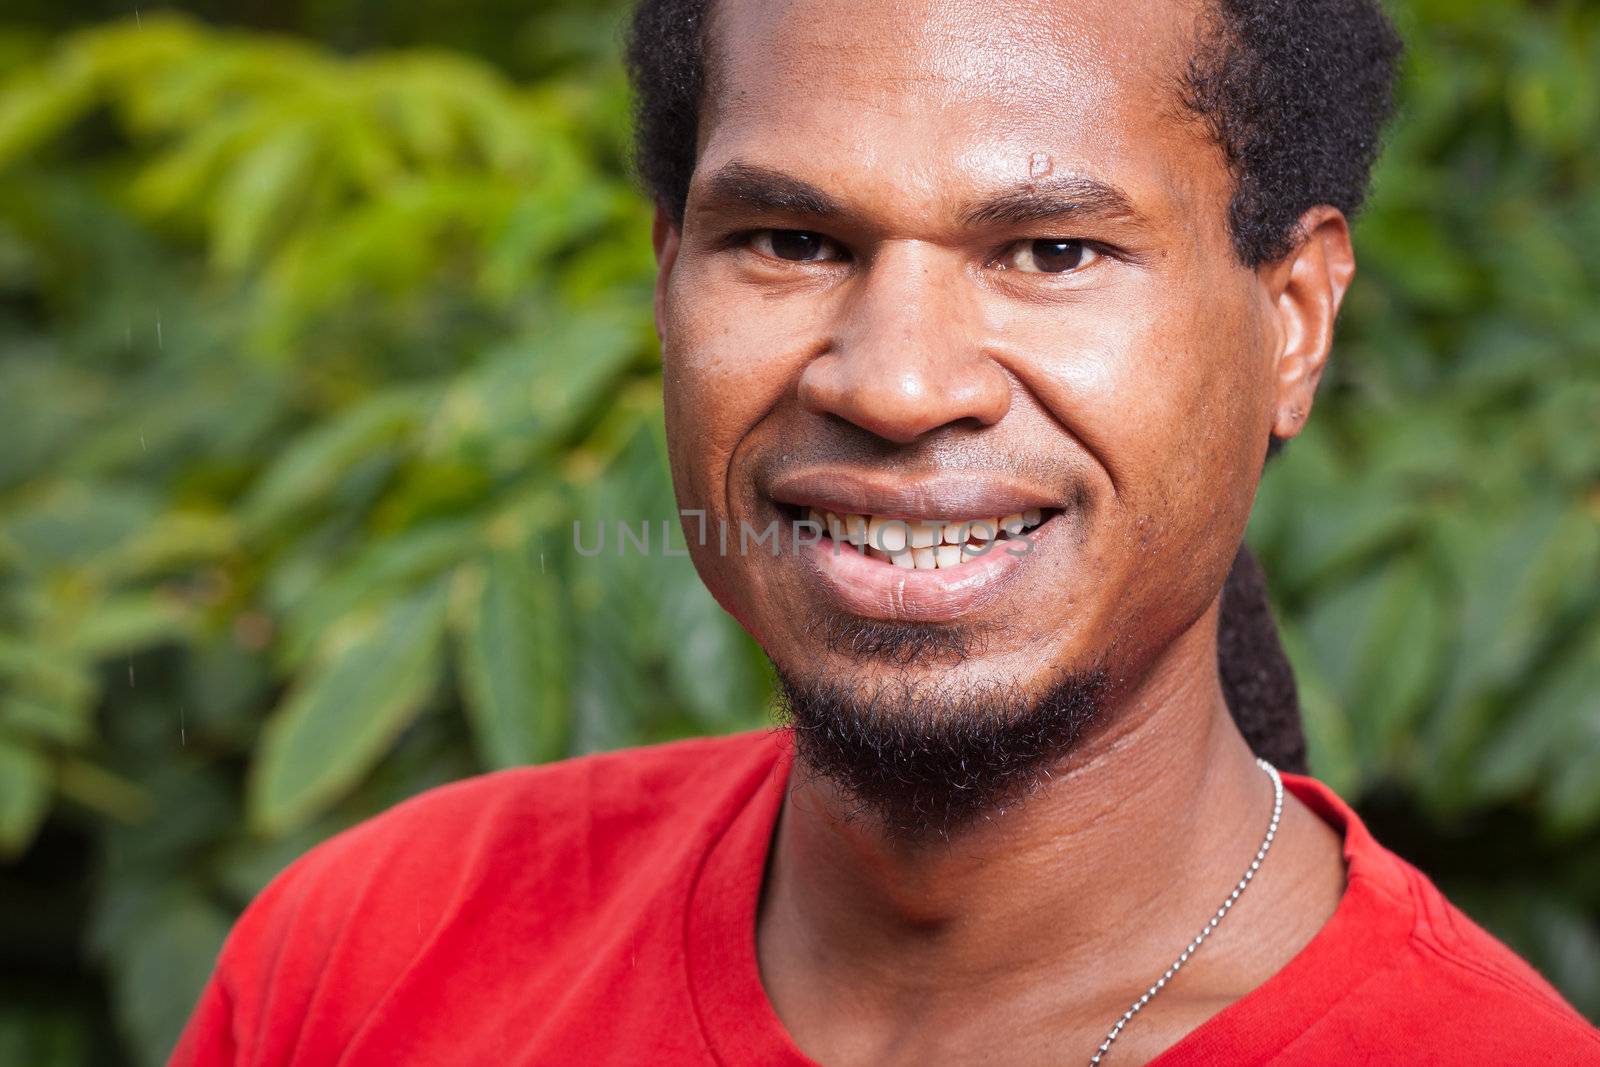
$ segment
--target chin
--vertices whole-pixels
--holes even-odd
[[[885,834],[906,840],[945,839],[1020,802],[1049,776],[1050,767],[1073,747],[1101,716],[1104,677],[1097,672],[1060,672],[1036,691],[1004,679],[967,680],[963,671],[889,670],[866,668],[835,677],[825,670],[798,677],[778,666],[781,717],[793,728],[798,759],[809,774],[829,781],[846,804],[844,815],[868,818]]]

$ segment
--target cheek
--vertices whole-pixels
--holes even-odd
[[[1094,455],[1109,480],[1095,514],[1091,567],[1117,595],[1101,606],[1113,616],[1101,620],[1108,631],[1169,634],[1179,631],[1204,610],[1222,580],[1247,519],[1269,426],[1264,390],[1270,386],[1270,370],[1262,358],[1260,330],[1245,286],[1219,278],[1204,299],[1188,287],[1142,287],[1139,295],[1095,307],[1084,305],[1050,323],[1038,320],[1025,332],[1030,351],[1013,350],[1017,370],[1052,418]]]
[[[1013,335],[1024,339],[1016,349],[1017,370],[1050,411],[1104,466],[1120,504],[1149,511],[1159,499],[1229,488],[1249,455],[1264,449],[1270,420],[1270,373],[1261,355],[1259,326],[1241,287],[1221,282],[1208,299],[1178,291],[1160,299],[1149,299],[1150,287],[1137,297],[1082,308],[1070,315],[1013,328]]]
[[[663,316],[669,341],[662,351],[666,416],[681,501],[692,495],[695,507],[706,507],[722,515],[729,512],[723,489],[740,448],[791,387],[804,362],[804,329],[814,329],[815,316],[785,316],[785,305],[740,294],[737,287],[720,283],[713,270],[692,259],[681,260],[668,290]]]

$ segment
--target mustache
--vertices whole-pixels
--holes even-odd
[[[793,436],[753,458],[751,469],[758,485],[767,485],[788,472],[827,467],[848,468],[911,479],[956,475],[1000,480],[1047,489],[1053,498],[1081,505],[1088,503],[1090,462],[1086,456],[1065,455],[1021,446],[1006,447],[994,441],[938,435],[906,444],[891,442],[846,423],[822,433]]]

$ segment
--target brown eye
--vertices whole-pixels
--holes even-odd
[[[1084,267],[1098,258],[1099,253],[1080,240],[1051,238],[1019,242],[1009,250],[1003,260],[1005,267],[1028,273],[1064,273]]]
[[[832,242],[818,234],[806,231],[790,230],[765,230],[756,232],[751,238],[751,245],[758,252],[778,259],[795,262],[814,262],[841,258],[836,247]]]

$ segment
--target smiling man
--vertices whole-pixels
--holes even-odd
[[[1381,11],[1365,0],[1068,3],[1061,0],[643,0],[631,37],[643,176],[657,203],[658,307],[673,475],[696,566],[715,597],[768,651],[782,684],[785,729],[601,756],[475,779],[426,794],[316,849],[277,879],[239,922],[175,1057],[176,1064],[1059,1064],[1600,1063],[1600,1038],[1538,975],[1447,903],[1423,876],[1381,847],[1327,788],[1261,760],[1271,737],[1243,735],[1219,670],[1219,617],[1266,454],[1305,424],[1355,263],[1349,234],[1386,115],[1397,42]]]

